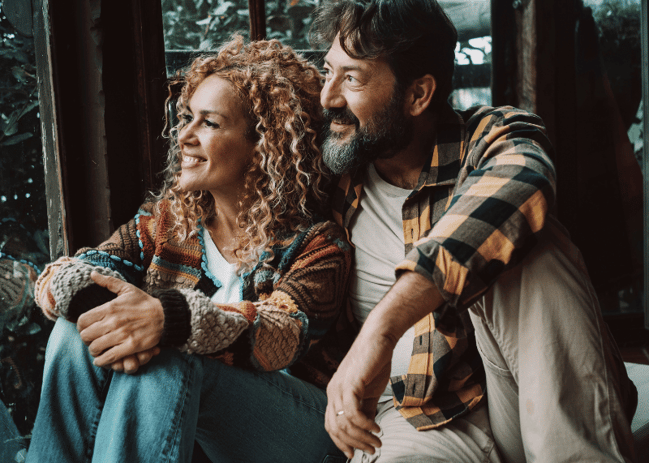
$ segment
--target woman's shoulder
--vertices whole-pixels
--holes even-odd
[[[334,244],[338,248],[345,252],[351,249],[344,230],[334,222],[325,220],[313,223],[305,229],[287,234],[286,239],[282,240],[273,246],[274,258],[269,264],[274,267],[278,268],[280,271],[287,270],[297,258],[305,253],[310,253],[315,250],[330,247]]]
[[[342,231],[344,234],[344,230],[336,223],[332,220],[328,219],[320,219],[314,221],[310,226],[307,231],[315,233],[321,233],[331,231]]]
[[[139,216],[154,217],[154,218],[165,215],[170,213],[171,207],[171,202],[167,199],[160,199],[158,200],[147,200],[142,204],[140,206],[137,213]]]
[[[139,208],[135,218],[137,222],[156,223],[159,228],[162,224],[163,228],[167,228],[172,225],[175,221],[174,215],[171,202],[167,199],[162,199],[155,201],[145,201]]]
[[[343,239],[346,243],[347,239],[345,230],[338,224],[331,220],[323,220],[312,225],[306,233],[310,235],[313,238],[320,236],[324,236],[330,239]]]
[[[315,248],[327,247],[333,245],[343,251],[348,251],[352,248],[349,244],[345,230],[341,226],[334,222],[329,220],[324,220],[313,224],[296,239],[297,243],[298,252]]]

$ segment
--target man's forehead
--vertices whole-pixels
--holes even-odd
[[[388,64],[381,58],[371,59],[367,58],[359,59],[349,56],[340,45],[339,36],[337,35],[325,57],[325,61],[329,66],[338,68],[338,67],[351,70],[351,69],[355,69],[366,72],[371,72],[377,68]]]

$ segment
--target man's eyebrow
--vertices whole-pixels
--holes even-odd
[[[357,65],[347,65],[345,66],[341,66],[340,68],[343,72],[354,71],[364,72],[366,69],[361,66]],[[330,62],[326,59],[324,61],[325,65],[329,66],[329,67],[333,68],[333,67]]]

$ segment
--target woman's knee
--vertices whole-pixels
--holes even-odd
[[[73,361],[74,364],[78,364],[80,360],[84,359],[91,363],[90,355],[87,347],[82,341],[75,324],[63,319],[58,319],[50,335],[48,342],[45,356],[46,364],[54,363],[58,365],[67,361]]]

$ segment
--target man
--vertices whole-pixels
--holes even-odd
[[[607,332],[581,257],[551,213],[555,199],[555,173],[548,154],[551,149],[540,118],[514,108],[478,108],[456,113],[448,106],[457,33],[435,0],[344,0],[326,3],[317,12],[312,29],[313,42],[330,46],[325,60],[326,81],[320,97],[329,125],[323,145],[324,160],[336,174],[342,174],[334,199],[334,216],[346,229],[356,252],[350,292],[351,311],[363,327],[328,387],[326,427],[336,444],[353,462],[478,461],[634,461],[630,423],[638,397],[627,377],[617,348]]]

